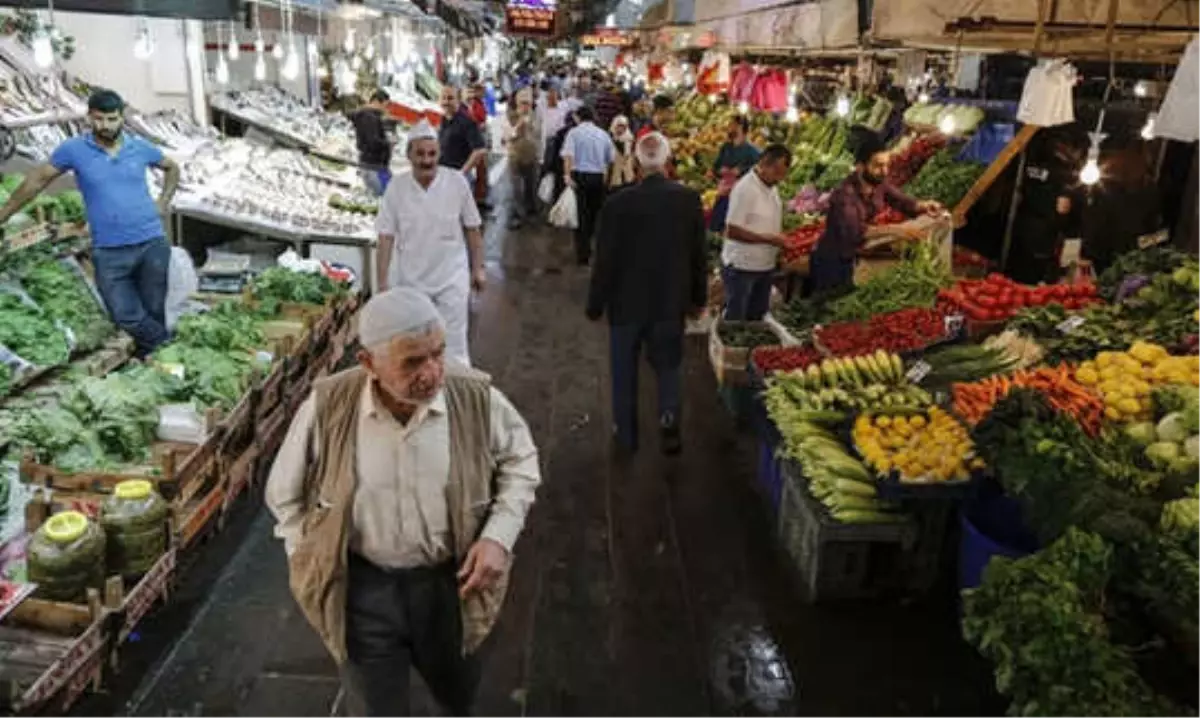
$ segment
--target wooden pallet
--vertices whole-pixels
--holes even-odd
[[[240,495],[255,486],[258,468],[259,450],[257,446],[251,445],[244,450],[242,454],[225,463],[224,470],[226,477],[224,482],[225,496],[222,511],[227,512]]]
[[[100,690],[110,643],[112,614],[103,609],[98,590],[89,591],[89,604],[85,606],[75,604],[27,599],[13,609],[0,625],[0,680],[9,686],[4,701],[15,714],[64,714],[90,686],[94,692]]]

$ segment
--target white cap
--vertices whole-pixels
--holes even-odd
[[[368,349],[388,342],[399,337],[421,335],[435,328],[444,330],[444,321],[433,303],[426,294],[410,287],[397,287],[376,295],[369,300],[361,311],[358,324],[359,343]]]
[[[437,132],[427,120],[422,119],[418,123],[411,127],[407,135],[407,141],[410,145],[417,141],[427,139],[438,140]]]

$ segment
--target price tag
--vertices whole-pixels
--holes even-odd
[[[908,369],[906,375],[906,379],[913,384],[918,383],[924,379],[932,370],[932,366],[923,360],[919,360]]]
[[[1070,334],[1084,324],[1086,320],[1082,315],[1074,315],[1056,325],[1056,329],[1061,333],[1066,334]]]
[[[964,319],[963,315],[959,314],[949,314],[944,317],[944,332],[947,337],[951,337],[957,335],[961,330],[963,325]]]
[[[1137,242],[1138,249],[1144,249],[1164,243],[1168,239],[1169,235],[1168,230],[1164,228],[1156,232],[1139,236]]]

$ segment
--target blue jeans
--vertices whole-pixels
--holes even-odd
[[[168,286],[168,274],[171,252],[170,247],[164,238],[158,238],[138,244],[114,247],[94,247],[92,251],[97,287],[114,322],[134,338],[139,358],[146,356],[170,337],[166,328],[164,307]]]
[[[662,423],[678,424],[681,406],[681,367],[683,348],[684,324],[682,320],[614,325],[610,326],[610,342],[612,405],[615,439],[625,448],[636,448],[638,443],[638,386],[639,362],[642,346],[646,345],[647,357],[657,376],[659,417]]]
[[[363,169],[360,173],[361,177],[368,188],[375,196],[380,197],[384,194],[391,179],[392,175],[389,169],[381,169],[377,170]]]
[[[739,321],[757,321],[762,319],[769,309],[770,299],[774,272],[742,270],[727,265],[722,267],[721,272],[725,295],[725,319]]]

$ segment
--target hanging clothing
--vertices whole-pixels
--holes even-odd
[[[729,93],[731,103],[750,102],[752,98],[757,73],[752,66],[746,63],[741,63],[732,70]]]
[[[1194,142],[1200,138],[1200,122],[1196,110],[1200,97],[1200,76],[1197,67],[1200,62],[1199,36],[1195,36],[1189,43],[1174,75],[1160,109],[1155,125],[1155,136],[1185,142]]]

